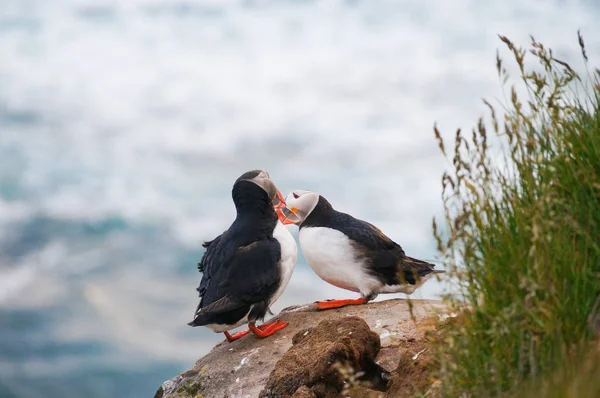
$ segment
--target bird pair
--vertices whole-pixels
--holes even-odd
[[[257,320],[263,320],[266,314],[287,287],[297,260],[297,246],[295,240],[283,224],[295,224],[299,226],[299,241],[307,262],[319,277],[332,285],[362,294],[360,298],[352,300],[332,300],[316,302],[316,307],[322,310],[349,305],[365,304],[381,293],[411,293],[432,275],[443,271],[433,270],[435,265],[407,256],[401,247],[371,224],[335,210],[325,198],[311,191],[295,190],[285,199],[265,171],[253,170],[241,175],[234,184],[232,194],[237,214],[230,228],[213,240],[202,245],[207,249],[197,267],[203,274],[198,290],[200,298],[191,326],[205,326],[218,333],[223,331],[228,341],[236,340],[252,331],[259,338],[267,337],[288,325],[281,320],[256,326]],[[228,331],[247,323],[249,329],[232,335]]]

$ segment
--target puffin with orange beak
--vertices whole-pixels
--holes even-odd
[[[286,197],[286,207],[279,210],[283,224],[295,224],[299,226],[299,239],[301,248],[308,263],[319,277],[329,283],[340,288],[360,293],[362,297],[357,299],[320,301],[315,304],[320,310],[367,303],[381,293],[400,293],[411,294],[429,278],[436,273],[443,273],[443,270],[435,270],[433,264],[407,256],[401,246],[389,238],[376,226],[347,214],[335,210],[325,198],[314,192],[303,190],[295,190]]]
[[[272,181],[267,172],[260,170],[252,170],[241,175],[233,185],[232,195],[237,214],[230,228],[213,240],[203,244],[206,250],[198,266],[203,275],[198,289],[200,300],[189,326],[205,326],[216,332],[223,332],[229,342],[233,341],[247,334],[251,331],[259,338],[267,337],[287,326],[286,322],[278,321],[255,326],[258,320],[263,320],[270,307],[278,299],[285,289],[292,275],[297,259],[297,246],[294,238],[278,219],[278,214],[285,205],[284,197]],[[231,335],[229,331],[247,323],[249,329]]]

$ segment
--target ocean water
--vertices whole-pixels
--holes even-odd
[[[503,98],[494,65],[499,32],[525,44],[530,33],[555,49],[557,56],[580,65],[576,31],[582,29],[592,62],[600,55],[599,9],[592,1],[507,1],[495,4],[472,1],[420,1],[100,0],[0,0],[0,397],[5,398],[135,398],[150,397],[163,381],[188,368],[223,337],[207,330],[187,327],[197,303],[196,287],[200,279],[196,265],[202,253],[201,242],[224,231],[235,217],[230,192],[233,181],[247,169],[265,168],[283,192],[305,188],[320,192],[338,208],[374,223],[403,246],[408,254],[426,259],[436,258],[430,219],[441,212],[440,176],[448,164],[441,156],[431,130],[435,120],[448,139],[458,127],[469,128],[485,110],[480,98]],[[355,297],[318,279],[301,257],[289,286],[273,310],[317,299]],[[412,297],[436,298],[444,286],[432,280]]]

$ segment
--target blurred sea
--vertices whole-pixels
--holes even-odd
[[[202,240],[212,238],[228,227],[235,215],[230,193],[232,183],[244,170],[265,168],[283,192],[303,188],[322,192],[337,208],[374,223],[416,257],[435,259],[430,219],[441,211],[440,177],[447,164],[439,152],[431,130],[435,120],[448,138],[460,126],[468,129],[485,110],[480,98],[502,98],[494,64],[499,32],[525,45],[530,33],[555,49],[557,56],[580,65],[575,31],[582,29],[592,61],[600,54],[599,9],[593,1],[419,1],[101,0],[0,0],[0,398],[148,398],[163,381],[186,369],[223,337],[207,330],[186,326],[197,303],[198,263]],[[290,285],[274,309],[324,298],[355,297],[316,278],[301,257]],[[433,280],[412,297],[436,298],[442,287]]]

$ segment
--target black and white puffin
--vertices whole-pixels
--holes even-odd
[[[299,240],[302,251],[308,263],[319,277],[332,285],[361,294],[362,298],[350,300],[334,300],[322,301],[315,303],[320,310],[367,303],[381,293],[412,293],[435,273],[441,273],[446,271],[434,270],[433,264],[407,256],[401,246],[394,242],[375,226],[352,216],[335,210],[325,198],[313,192],[304,190],[294,190],[286,197],[286,207],[281,209],[285,219],[281,221],[285,224],[299,224]]]
[[[196,309],[194,320],[187,324],[191,326],[205,326],[218,333],[223,331],[228,341],[233,341],[252,331],[258,338],[266,337],[288,326],[283,320],[256,326],[255,322],[264,318],[270,307],[280,296],[289,282],[297,260],[297,246],[294,238],[279,220],[277,210],[286,205],[283,196],[271,180],[267,172],[260,170],[252,170],[241,175],[234,184],[232,194],[237,213],[236,218],[228,230],[213,240],[202,245],[207,249],[197,267],[203,274],[198,290],[201,299]],[[250,329],[231,335],[228,331],[247,323]]]

